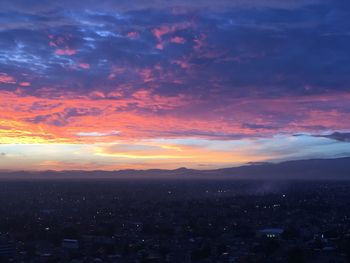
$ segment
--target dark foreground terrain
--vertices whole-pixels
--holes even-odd
[[[350,182],[342,181],[288,181],[244,181],[240,180],[186,179],[117,179],[108,181],[86,180],[66,180],[0,181],[0,262],[256,262],[350,262]]]

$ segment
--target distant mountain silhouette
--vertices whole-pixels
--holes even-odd
[[[244,178],[255,178],[278,179],[346,179],[350,179],[350,156],[345,158],[327,159],[314,159],[290,161],[283,162],[275,164],[271,163],[256,165],[250,165],[232,168],[221,169],[217,170],[217,173],[223,175],[229,175]]]
[[[278,163],[249,163],[243,166],[211,170],[202,170],[188,169],[183,167],[173,170],[152,169],[146,170],[133,170],[133,169],[113,171],[48,171],[38,172],[20,171],[14,172],[6,171],[0,172],[0,178],[6,179],[38,179],[42,178],[49,179],[96,179],[119,178],[143,178],[148,177],[157,178],[161,177],[168,178],[212,178],[253,179],[260,179],[264,180],[277,179],[287,179],[310,180],[320,179],[325,180],[337,180],[350,179],[350,156],[345,158],[327,159],[314,159],[289,161]]]

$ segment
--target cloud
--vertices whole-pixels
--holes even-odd
[[[20,9],[4,11],[3,24],[6,28],[0,32],[0,66],[2,82],[19,83],[31,83],[31,89],[26,89],[26,93],[43,95],[42,88],[50,87],[54,92],[82,94],[101,88],[106,93],[113,91],[118,87],[129,85],[130,92],[136,92],[139,88],[151,89],[158,94],[185,93],[210,100],[214,96],[230,97],[256,95],[265,97],[289,95],[305,96],[335,91],[346,91],[349,78],[347,71],[350,39],[345,29],[348,24],[343,8],[338,5],[305,1],[292,1],[301,3],[297,7],[285,10],[277,8],[252,8],[253,4],[272,6],[284,1],[251,1],[243,8],[239,7],[242,3],[234,1],[233,8],[226,8],[224,13],[211,8],[205,12],[201,9],[184,12],[179,14],[171,9],[144,9],[136,11],[127,11],[122,9],[118,12],[112,12],[101,3],[100,9],[93,12],[88,8],[65,13],[60,8],[47,12],[29,14]],[[229,1],[218,2],[219,5],[230,6]],[[307,8],[311,2],[319,8]],[[93,0],[83,5],[97,5]],[[113,69],[123,69],[117,73]],[[12,6],[21,6],[20,2]],[[60,5],[67,7],[63,1]]]
[[[62,55],[71,56],[76,54],[77,52],[76,50],[72,49],[57,49],[55,52],[56,55]]]
[[[76,133],[77,136],[84,137],[97,137],[114,136],[118,135],[121,133],[118,131],[113,131],[111,132],[104,132],[106,133],[100,132],[80,132]]]
[[[187,41],[182,37],[176,36],[170,39],[171,44],[172,43],[181,44],[183,44]]]
[[[30,12],[46,12],[52,10],[64,8],[70,10],[80,10],[84,8],[87,8],[91,10],[99,10],[94,12],[97,13],[101,10],[120,11],[140,10],[149,9],[155,9],[178,8],[173,12],[180,13],[183,8],[200,9],[211,9],[218,10],[230,8],[257,8],[261,7],[270,8],[278,8],[289,9],[298,8],[309,5],[320,3],[320,0],[298,0],[290,1],[268,0],[238,0],[234,1],[228,0],[222,0],[214,2],[209,0],[186,1],[184,0],[175,0],[170,2],[159,0],[140,1],[134,0],[130,1],[122,0],[118,1],[108,0],[101,2],[95,1],[75,2],[73,3],[68,0],[61,0],[60,2],[54,3],[49,0],[28,0],[30,1],[20,0],[11,1],[9,0],[5,0],[1,2],[0,7],[5,10],[18,10]]]
[[[350,133],[335,132],[327,135],[312,135],[315,137],[321,137],[330,139],[342,142],[350,142]]]
[[[338,120],[350,118],[350,114],[348,100],[350,95],[346,93],[341,94],[303,97],[259,98],[221,98],[216,101],[201,100],[196,97],[176,96],[161,96],[146,90],[126,95],[122,92],[116,92],[113,96],[108,93],[100,96],[61,94],[51,98],[30,96],[21,93],[0,91],[0,117],[3,123],[0,122],[1,142],[14,141],[16,137],[18,142],[29,141],[28,136],[37,139],[61,142],[66,141],[92,142],[95,140],[107,142],[113,140],[112,136],[106,136],[112,131],[119,131],[118,137],[122,139],[143,138],[199,138],[229,140],[240,140],[246,138],[257,138],[270,137],[276,134],[294,134],[301,131],[316,134],[322,133],[330,127],[340,130],[348,129],[348,124]],[[330,112],[329,106],[337,109]],[[75,136],[78,134],[86,136]]]
[[[31,86],[31,83],[29,82],[23,81],[25,82],[20,82],[19,85],[23,87],[27,87]]]
[[[0,73],[0,83],[5,84],[15,84],[16,82],[16,81],[13,77],[8,75],[9,74],[4,73]]]
[[[26,121],[31,122],[37,124],[44,123],[49,125],[58,126],[65,126],[69,124],[69,119],[74,118],[86,116],[98,116],[101,112],[101,111],[95,108],[81,108],[75,107],[73,108],[65,108],[63,111],[51,113],[43,115],[38,115],[31,118],[27,118]]]
[[[342,121],[350,118],[350,78],[349,21],[347,12],[349,4],[345,1],[315,1],[311,0],[283,1],[278,0],[212,1],[205,0],[193,1],[97,1],[60,1],[54,4],[48,0],[38,1],[7,0],[0,2],[0,143],[113,143],[116,139],[125,141],[159,139],[204,139],[214,141],[238,141],[300,133],[327,135],[331,139],[346,141],[348,137],[331,132],[349,130],[349,123]]]
[[[79,63],[79,67],[83,69],[89,69],[90,67],[91,66],[87,63]]]

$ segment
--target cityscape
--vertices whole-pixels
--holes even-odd
[[[9,181],[1,183],[0,254],[5,262],[348,262],[350,256],[349,207],[349,182],[244,181],[228,180],[216,181],[205,179],[189,180],[161,179],[155,181],[140,179],[117,179],[110,181],[23,181],[19,182]]]

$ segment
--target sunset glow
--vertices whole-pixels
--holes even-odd
[[[331,5],[321,1],[304,0],[296,1],[222,1],[220,5],[210,1],[147,1],[145,5],[132,0],[128,5],[121,1],[91,1],[82,8],[78,2],[62,1],[54,5],[45,1],[28,5],[22,0],[0,3],[0,155],[0,169],[9,170],[102,170],[164,168],[173,169],[184,166],[191,168],[206,169],[235,166],[251,162],[274,161],[309,158],[350,156],[350,88],[350,49],[349,20],[342,6],[347,4],[342,1]]]

